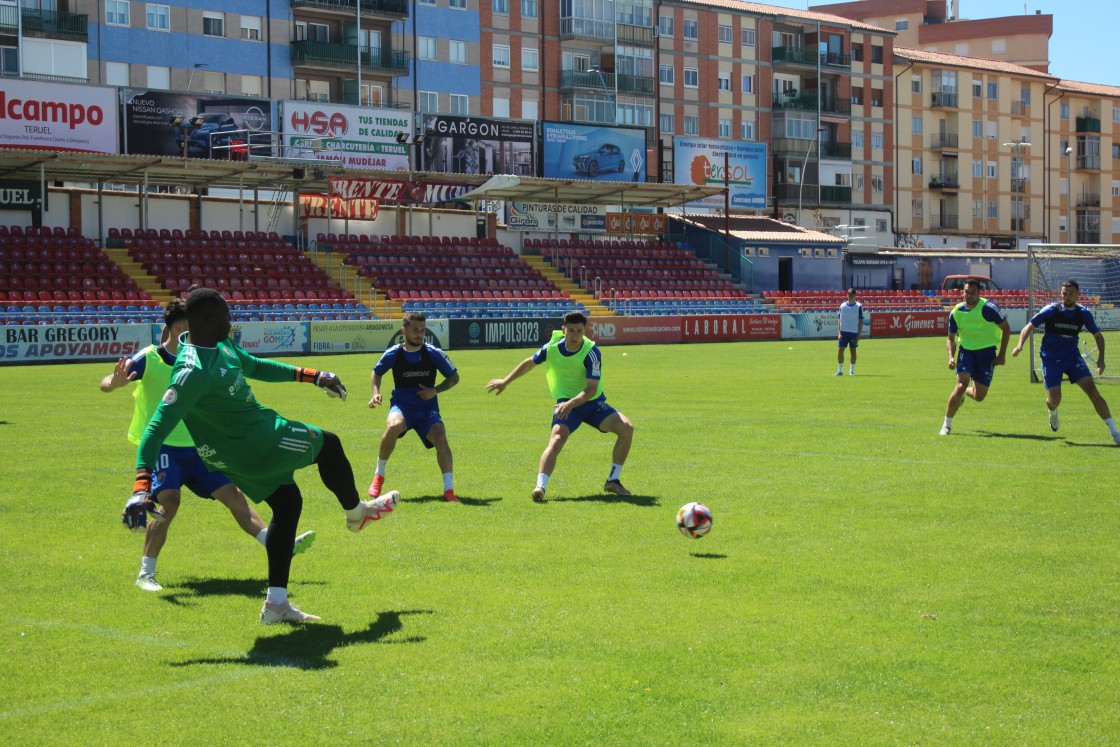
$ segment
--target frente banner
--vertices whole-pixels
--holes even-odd
[[[329,177],[328,181],[330,189],[330,196],[349,200],[360,199],[375,200],[382,204],[405,205],[444,202],[454,200],[474,188],[473,185],[447,181],[426,179],[413,181],[393,179],[373,179],[338,177]]]

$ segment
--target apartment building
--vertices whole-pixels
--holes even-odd
[[[1046,203],[1050,206],[1046,233],[1054,243],[1120,243],[1120,87],[1062,80],[1047,96],[1047,153],[1050,178],[1047,185],[1058,184],[1049,190]]]

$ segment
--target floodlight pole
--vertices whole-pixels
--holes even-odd
[[[816,130],[814,140],[810,142],[805,155],[800,176],[800,181],[797,220],[798,226],[801,226],[802,214],[802,202],[807,164],[814,143],[817,143],[818,155],[820,150],[819,143],[820,136],[823,132],[827,131],[827,127],[818,127]],[[819,172],[818,168],[818,191],[819,189]],[[820,201],[818,192],[818,206]]]
[[[1030,148],[1030,143],[1022,141],[1015,141],[1017,142],[1003,143],[1003,147],[1010,148],[1014,154],[1018,154],[1025,148]],[[1019,242],[1019,227],[1022,220],[1023,216],[1016,217],[1012,214],[1012,219],[1014,222],[1014,244],[1013,249],[1017,250]],[[1023,204],[1021,197],[1014,200],[1021,205]],[[1018,194],[1023,195],[1022,190]],[[1014,187],[1014,181],[1011,186]],[[1012,213],[1016,212],[1012,209]],[[1012,179],[1016,178],[1012,176]]]
[[[1073,231],[1072,216],[1073,212],[1072,205],[1073,195],[1071,171],[1071,165],[1073,148],[1067,145],[1065,151],[1067,170],[1067,243],[1074,243],[1073,238],[1074,235]]]

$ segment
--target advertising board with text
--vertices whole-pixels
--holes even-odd
[[[943,311],[929,312],[883,312],[875,311],[871,315],[870,333],[872,337],[909,337],[920,336],[947,335],[947,329],[948,313]]]
[[[766,194],[766,165],[767,148],[766,143],[706,139],[687,137],[674,137],[674,183],[710,187],[728,187],[731,209],[765,209],[767,205]],[[710,196],[688,204],[724,210],[726,198],[721,194]]]
[[[277,130],[276,103],[258,98],[217,95],[200,95],[162,91],[123,89],[125,93],[124,112],[125,152],[129,154],[147,154],[223,160],[247,160],[256,155],[275,156],[272,132]],[[183,117],[182,124],[171,125],[171,117]],[[190,122],[197,118],[196,125]]]
[[[253,355],[266,355],[276,353],[305,353],[309,351],[308,332],[308,322],[297,321],[293,322],[236,322],[232,325],[231,336],[236,344]]]
[[[781,338],[782,323],[780,314],[749,314],[747,315],[700,315],[684,317],[683,328],[683,342],[715,341],[774,340]]]
[[[358,168],[407,171],[409,167],[409,145],[397,142],[398,132],[411,133],[413,129],[412,114],[399,110],[339,105],[304,101],[285,101],[282,106],[284,158],[326,161],[348,168]]]
[[[805,313],[781,314],[782,322],[782,339],[809,339],[836,338],[839,332],[838,321],[838,314],[834,312],[813,312]],[[870,326],[865,322],[862,335],[867,336]]]
[[[601,345],[624,344],[660,344],[681,342],[683,333],[683,318],[678,316],[651,316],[647,317],[593,317],[589,319],[586,332],[589,337]]]
[[[665,214],[609,212],[606,216],[606,229],[609,234],[663,234],[668,232],[668,218]]]
[[[0,79],[0,147],[26,149],[112,153],[119,153],[118,132],[118,101],[116,88],[87,85],[80,86],[4,77]]]
[[[454,349],[475,348],[513,348],[538,347],[549,341],[553,331],[560,328],[563,322],[563,318],[509,318],[505,319],[450,319],[450,344]]]
[[[549,178],[582,179],[610,181],[645,182],[647,169],[645,130],[621,127],[593,126],[555,122],[542,122],[542,176]]]
[[[524,231],[572,232],[587,233],[603,233],[606,228],[606,207],[599,205],[536,203],[511,201],[505,221],[510,229]]]
[[[420,169],[432,172],[470,174],[504,174],[533,177],[535,160],[535,124],[529,121],[438,115],[423,115],[422,130],[425,138],[420,148]]]
[[[385,319],[337,322],[310,322],[310,351],[314,353],[381,352],[402,341],[401,329],[402,324],[401,320]],[[426,324],[427,330],[426,341],[437,347],[444,348],[449,338],[448,332],[449,328],[448,319],[429,319]]]
[[[0,326],[0,363],[28,363],[42,361],[81,361],[114,360],[132,355],[152,342],[152,324],[108,324],[86,325],[49,324],[47,325],[23,326],[8,325]]]

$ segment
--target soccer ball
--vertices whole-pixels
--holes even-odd
[[[703,504],[696,502],[690,502],[681,507],[677,513],[676,519],[678,528],[686,537],[699,538],[707,534],[712,529],[712,515],[710,510]]]

